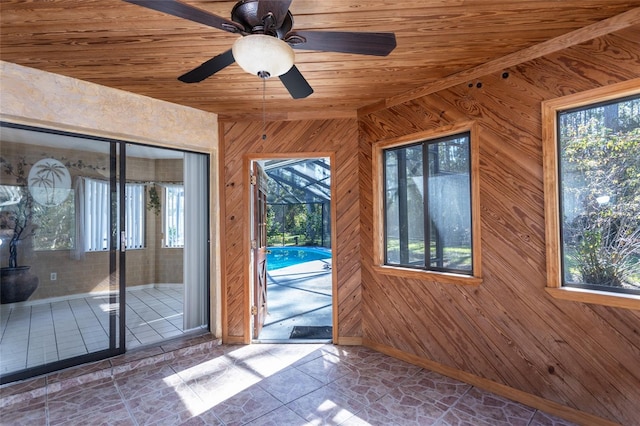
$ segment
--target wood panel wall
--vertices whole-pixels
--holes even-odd
[[[640,425],[640,311],[553,299],[545,290],[546,278],[543,190],[541,101],[640,77],[640,26],[635,26],[505,70],[507,79],[499,72],[386,109],[359,117],[360,143],[360,193],[363,314],[363,337],[365,344],[402,354],[521,391],[600,418],[626,425]],[[477,124],[480,140],[480,181],[483,284],[471,287],[373,274],[373,254],[372,165],[372,143],[474,119]]]
[[[247,259],[250,243],[246,240],[245,231],[250,225],[246,198],[245,175],[249,173],[243,166],[245,156],[258,159],[262,155],[273,158],[273,154],[282,154],[282,158],[298,153],[332,153],[336,162],[330,166],[335,190],[332,200],[336,208],[334,244],[334,272],[337,276],[337,325],[339,341],[359,341],[361,334],[361,303],[359,243],[359,200],[357,119],[299,121],[266,123],[267,140],[262,140],[263,122],[231,122],[221,123],[220,143],[223,148],[221,159],[221,180],[223,199],[222,219],[223,289],[224,312],[223,317],[223,342],[246,343],[250,341],[248,322],[249,316],[248,290],[249,282]]]

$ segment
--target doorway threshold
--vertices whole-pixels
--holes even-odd
[[[253,339],[251,343],[260,344],[324,344],[333,343],[332,339]]]

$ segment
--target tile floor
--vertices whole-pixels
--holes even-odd
[[[0,305],[0,375],[108,348],[109,315],[108,310],[109,298],[106,294],[94,296],[28,304]],[[128,349],[183,335],[183,296],[181,286],[171,284],[133,289],[127,292],[126,340]]]
[[[0,313],[0,375],[108,348],[108,312],[109,298],[105,295],[91,296],[31,304],[1,305]],[[263,342],[288,341],[294,325],[311,325],[330,326],[332,322],[332,274],[327,261],[313,261],[271,271],[268,276],[269,312],[265,325],[258,340]],[[127,292],[126,343],[128,350],[183,335],[183,297],[181,285],[163,284],[153,287],[134,288]]]
[[[147,348],[107,360],[0,388],[0,423],[10,425],[287,425],[520,425],[535,426],[572,424],[558,418],[463,383],[362,347],[335,346],[330,344],[256,344],[248,346],[219,345],[207,335],[180,348]]]

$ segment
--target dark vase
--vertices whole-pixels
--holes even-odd
[[[30,266],[22,266],[18,267],[4,267],[0,269],[0,294],[1,304],[5,304],[26,301],[35,291],[39,283],[38,277],[30,271]]]

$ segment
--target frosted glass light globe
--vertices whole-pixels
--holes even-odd
[[[232,53],[235,60],[242,69],[248,73],[265,78],[279,76],[289,71],[294,64],[295,56],[292,48],[285,42],[276,37],[258,34],[253,34],[239,38],[235,41],[232,47]]]

